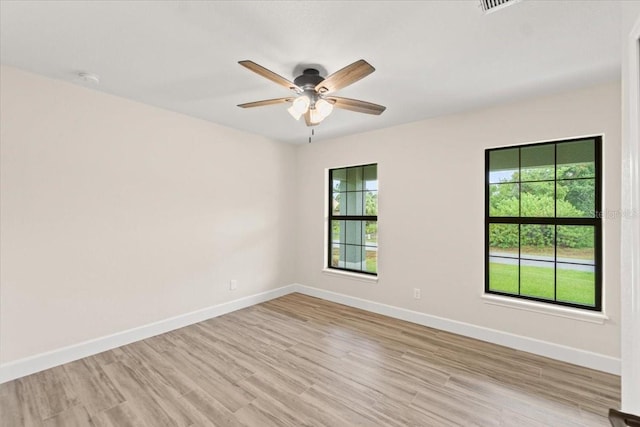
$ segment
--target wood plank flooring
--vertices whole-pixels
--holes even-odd
[[[606,415],[609,408],[619,408],[619,377],[401,321],[298,294],[293,294],[271,301],[0,385],[0,423],[1,427],[32,426],[111,426],[186,426],[477,426],[560,427],[609,426]]]

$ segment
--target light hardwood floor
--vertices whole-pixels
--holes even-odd
[[[259,426],[515,426],[519,427],[608,426],[606,414],[609,407],[619,408],[619,377],[579,367],[298,294],[291,295],[48,370],[0,385],[0,422],[3,427],[26,426]]]

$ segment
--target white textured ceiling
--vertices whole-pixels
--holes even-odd
[[[238,60],[250,59],[292,80],[305,66],[314,65],[329,74],[361,58],[372,64],[377,72],[335,94],[388,106],[380,117],[336,109],[316,130],[315,141],[495,104],[534,95],[576,88],[619,78],[621,57],[620,6],[619,1],[546,1],[524,0],[493,14],[483,15],[477,1],[319,1],[199,2],[179,1],[1,1],[0,6],[0,62],[57,79],[85,85],[76,76],[82,70],[100,75],[101,83],[95,89],[282,141],[304,144],[310,129],[290,117],[284,104],[251,109],[238,109],[238,103],[288,96],[291,92],[237,65]]]

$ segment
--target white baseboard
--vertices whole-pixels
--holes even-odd
[[[353,307],[426,326],[500,345],[581,366],[613,374],[620,375],[621,365],[621,359],[535,339],[496,330],[397,307],[299,284],[292,286],[296,292]]]
[[[124,331],[72,345],[5,364],[0,365],[0,384],[37,372],[93,355],[128,344],[206,320],[292,293],[295,288],[292,284],[282,287],[209,307]]]
[[[315,297],[422,325],[524,351],[558,360],[593,369],[619,375],[621,367],[620,359],[600,354],[461,322],[346,295],[299,284],[293,284],[268,291],[238,299],[110,335],[83,342],[59,349],[0,365],[0,384],[8,381],[141,340],[222,315],[295,292]]]

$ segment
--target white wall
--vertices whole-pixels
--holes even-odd
[[[599,324],[487,304],[482,301],[484,270],[484,152],[485,148],[604,133],[604,209],[620,210],[620,84],[612,83],[577,91],[456,115],[432,119],[358,135],[304,145],[298,149],[299,206],[297,252],[297,279],[301,284],[410,310],[615,358],[620,357],[620,219],[604,221],[604,307],[610,321]],[[379,177],[379,282],[372,284],[322,273],[324,248],[325,188],[325,168],[370,162],[377,162]],[[413,300],[413,288],[422,288],[422,300]]]
[[[623,171],[622,176],[622,208],[627,214],[623,216],[622,223],[622,342],[622,410],[640,415],[640,254],[640,120],[639,116],[640,110],[640,52],[638,44],[640,37],[640,2],[627,2],[622,5],[623,14],[622,33],[623,58],[622,65],[623,127],[624,134],[622,156]]]
[[[293,237],[290,225],[295,219],[294,148],[256,136],[3,66],[0,71],[1,114],[0,331],[0,365],[274,288],[293,283]],[[229,292],[228,280],[238,279],[238,290]]]

